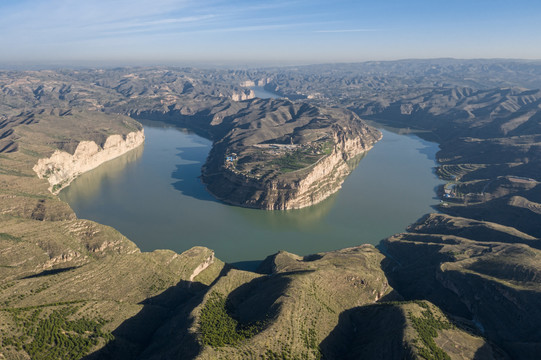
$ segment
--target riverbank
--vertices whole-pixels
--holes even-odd
[[[279,250],[285,250],[301,255],[347,247],[365,243],[378,244],[381,239],[401,231],[424,214],[433,211],[432,206],[437,204],[435,189],[441,183],[432,171],[436,165],[434,158],[438,148],[437,144],[427,142],[413,135],[401,135],[383,130],[383,138],[360,160],[359,164],[344,182],[339,192],[318,204],[304,209],[283,211],[266,211],[230,206],[218,201],[208,193],[199,178],[204,163],[211,148],[211,142],[195,134],[156,121],[143,121],[146,137],[144,152],[138,158],[127,161],[122,157],[82,176],[60,193],[61,199],[66,200],[79,216],[113,226],[129,237],[144,251],[165,248],[180,252],[197,245],[206,246],[216,251],[217,257],[228,262],[249,261],[263,258]],[[405,183],[410,184],[406,192],[401,186]],[[91,187],[89,183],[100,185]]]

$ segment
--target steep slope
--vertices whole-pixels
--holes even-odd
[[[69,72],[40,71],[15,73],[0,72],[0,86],[4,100],[0,113],[9,118],[0,122],[0,152],[16,151],[17,143],[13,140],[12,127],[17,124],[31,122],[37,110],[33,110],[29,115],[12,115],[17,107],[28,106],[41,111],[56,111],[58,115],[71,115],[84,109],[93,113],[104,112],[113,116],[124,114],[138,118],[159,118],[193,130],[213,139],[215,145],[203,170],[203,177],[210,191],[222,200],[236,205],[266,209],[285,209],[306,207],[321,201],[340,189],[342,182],[355,165],[355,158],[370,149],[381,136],[378,131],[369,127],[350,111],[297,104],[284,100],[268,100],[254,99],[253,91],[240,86],[241,81],[228,72],[216,71],[203,72],[195,69],[122,69]],[[97,147],[86,143],[74,154],[76,144],[69,144],[72,155],[86,157],[85,170],[93,167],[91,159],[108,158],[108,153],[121,153],[120,148],[131,149],[141,143],[142,135],[138,131],[121,140],[96,142]],[[40,177],[47,176],[51,183],[51,190],[58,191],[82,170],[70,165],[73,161],[67,154],[57,153],[47,161],[43,161],[35,168]],[[110,145],[115,141],[114,150]]]
[[[180,305],[172,316],[155,335],[153,341],[140,357],[146,359],[241,359],[250,358],[273,359],[279,358],[306,359],[326,358],[330,359],[393,358],[417,358],[431,354],[447,354],[453,359],[474,354],[497,354],[496,358],[505,358],[504,354],[477,336],[473,336],[451,324],[435,306],[427,303],[374,303],[401,298],[388,284],[379,264],[385,258],[369,244],[363,246],[310,256],[304,258],[285,252],[281,252],[266,259],[259,269],[269,274],[260,274],[228,269],[199,295],[198,302]],[[425,325],[437,333],[431,336],[422,335]],[[383,340],[387,345],[391,338],[395,345],[381,349]],[[112,353],[110,359],[123,354]]]
[[[71,208],[49,192],[47,180],[37,178],[32,168],[37,161],[63,148],[89,140],[98,142],[102,139],[128,134],[140,125],[130,119],[83,112],[72,115],[35,114],[32,122],[15,126],[13,134],[17,142],[17,150],[0,154],[0,355],[6,359],[25,358],[79,358],[103,346],[115,337],[119,341],[124,341],[127,353],[143,345],[137,341],[150,336],[169,309],[166,300],[151,306],[144,305],[144,300],[161,295],[166,290],[187,282],[215,262],[212,251],[204,248],[194,248],[180,255],[166,250],[142,254],[134,244],[112,228],[86,220],[77,219]],[[122,332],[112,335],[112,331],[142,310],[152,315],[137,340]],[[69,142],[62,141],[69,135]],[[159,299],[168,298],[167,293]]]
[[[514,358],[534,358],[541,347],[541,336],[538,325],[541,320],[541,312],[534,304],[538,303],[541,292],[541,269],[539,260],[541,251],[532,247],[539,248],[538,240],[511,228],[485,222],[480,222],[440,215],[433,215],[410,227],[411,232],[396,235],[384,241],[385,250],[390,256],[386,269],[392,286],[408,299],[427,299],[441,306],[443,310],[460,317],[472,320],[483,335],[501,345]],[[461,236],[451,235],[458,232]]]

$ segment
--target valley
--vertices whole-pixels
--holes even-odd
[[[494,358],[498,359],[535,358],[541,349],[539,326],[541,206],[541,146],[540,63],[527,61],[438,59],[225,71],[171,68],[130,68],[89,70],[0,71],[0,352],[4,358],[219,359],[314,359],[398,357],[416,359]],[[159,120],[190,129],[212,141],[212,148],[202,168],[202,178],[211,194],[227,203],[261,209],[288,209],[312,206],[337,191],[353,168],[347,164],[376,145],[381,133],[360,119],[366,119],[415,133],[439,144],[437,173],[454,190],[447,195],[443,186],[437,188],[442,200],[437,213],[426,214],[399,233],[387,237],[376,247],[359,239],[357,245],[338,250],[299,256],[283,250],[268,256],[255,271],[239,270],[221,260],[209,248],[195,247],[180,254],[170,250],[143,251],[112,227],[79,218],[56,194],[51,175],[67,169],[59,162],[33,170],[39,162],[61,152],[76,157],[82,145],[97,154],[114,144],[130,142],[134,158],[141,147],[128,140],[142,130],[138,119]],[[259,85],[288,99],[259,99],[249,86]],[[86,168],[78,167],[55,184],[68,182]],[[50,337],[44,336],[51,323],[60,324]]]

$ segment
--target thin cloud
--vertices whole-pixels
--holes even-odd
[[[254,25],[249,25],[234,27],[220,27],[204,29],[197,30],[193,30],[181,31],[184,33],[213,33],[236,32],[251,32],[275,30],[287,30],[296,29],[308,26],[319,26],[323,23],[312,23],[309,22],[305,23],[292,23],[276,24]]]
[[[179,18],[168,18],[159,20],[137,21],[128,21],[121,23],[102,25],[98,26],[93,24],[86,27],[86,29],[95,30],[99,33],[106,34],[115,34],[143,32],[148,32],[155,31],[160,29],[164,30],[168,27],[179,25],[188,25],[201,24],[211,19],[215,19],[217,16],[213,14],[207,14],[209,15],[191,16]]]
[[[259,25],[245,26],[226,28],[220,28],[210,29],[198,31],[198,32],[202,32],[209,33],[214,32],[218,33],[225,32],[238,32],[259,31],[263,31],[281,29],[287,29],[292,27],[294,25],[288,24],[272,24],[270,25]]]
[[[197,22],[202,20],[206,20],[217,17],[213,14],[207,14],[209,15],[193,16],[186,17],[180,18],[172,18],[160,20],[150,21],[137,24],[137,26],[147,26],[167,24],[181,23],[192,22]]]
[[[155,36],[167,37],[176,36],[183,34],[211,34],[218,33],[241,32],[259,32],[277,30],[284,30],[306,25],[302,23],[296,24],[278,24],[256,25],[249,25],[234,27],[208,27],[199,29],[181,28],[170,29],[166,32],[158,27],[152,27],[144,28],[134,27],[101,32],[101,36],[112,36],[129,35],[149,33]],[[212,26],[218,26],[216,23]]]
[[[318,33],[342,33],[361,32],[374,32],[381,31],[378,29],[335,29],[333,30],[317,30],[313,32]]]

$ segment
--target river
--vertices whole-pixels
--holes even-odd
[[[267,91],[263,86],[255,86],[250,88],[254,91],[255,96],[261,98],[272,98],[276,99],[281,98],[281,96],[275,93]]]
[[[227,262],[247,262],[261,259],[281,249],[301,255],[349,247],[365,243],[376,244],[382,239],[403,230],[422,215],[432,211],[431,206],[437,203],[435,188],[441,183],[434,174],[437,144],[425,141],[414,135],[401,135],[382,129],[383,137],[361,161],[359,165],[345,181],[341,190],[320,204],[300,210],[270,211],[240,208],[219,202],[208,193],[199,178],[202,166],[211,147],[210,141],[188,131],[155,121],[144,121],[146,138],[145,145],[82,175],[60,194],[61,199],[69,203],[78,216],[112,226],[136,243],[142,250],[169,249],[180,252],[197,245],[209,247],[215,251],[217,257]]]

